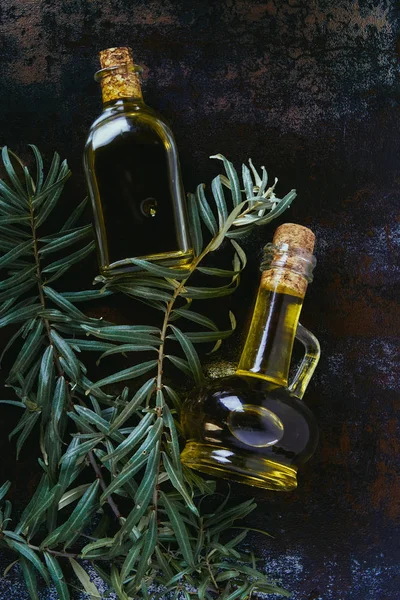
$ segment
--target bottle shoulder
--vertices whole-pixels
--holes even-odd
[[[163,117],[151,108],[144,104],[124,103],[123,106],[105,108],[103,112],[94,122],[90,128],[85,146],[85,153],[87,153],[112,143],[114,139],[135,140],[139,143],[140,140],[150,143],[154,142],[161,141],[165,148],[173,152],[177,152],[175,139],[172,131],[169,125]]]
[[[167,120],[158,112],[144,103],[128,102],[124,102],[124,105],[105,107],[102,113],[95,119],[90,128],[90,133],[101,127],[104,127],[111,123],[116,124],[131,121],[137,124],[143,123],[147,125],[154,123],[154,125],[170,131],[172,133],[171,128]]]

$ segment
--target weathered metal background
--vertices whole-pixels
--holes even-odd
[[[81,155],[87,129],[99,110],[99,90],[93,80],[97,50],[108,46],[130,44],[139,63],[145,66],[144,92],[148,102],[171,120],[178,142],[186,187],[190,191],[199,181],[209,182],[220,167],[207,156],[221,151],[238,166],[249,157],[279,179],[278,193],[297,187],[298,197],[284,218],[313,227],[318,237],[318,266],[304,306],[303,322],[319,336],[324,355],[307,397],[320,422],[321,440],[318,451],[301,474],[298,491],[288,495],[255,491],[259,506],[252,525],[269,530],[275,540],[254,534],[251,541],[265,559],[265,568],[293,591],[292,600],[394,600],[400,597],[400,557],[399,546],[400,492],[398,394],[400,371],[398,353],[400,323],[398,307],[399,273],[399,187],[400,183],[399,72],[396,51],[398,23],[397,3],[386,0],[221,0],[215,3],[204,0],[2,0],[0,13],[1,75],[0,113],[1,127],[0,142],[27,155],[26,143],[35,142],[47,156],[55,149],[68,158],[75,175],[66,195],[71,203],[84,196]],[[245,242],[251,260],[240,290],[231,302],[244,331],[257,284],[260,249],[274,229],[267,227]],[[0,442],[4,470],[16,479],[21,495],[29,486],[32,461],[25,455],[16,466],[5,438]],[[237,360],[241,333],[227,343],[211,369],[218,371]],[[0,582],[0,597],[28,598],[14,571]],[[7,409],[1,409],[3,439],[9,431]],[[238,487],[234,494],[247,496],[252,490]]]

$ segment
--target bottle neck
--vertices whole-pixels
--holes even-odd
[[[143,101],[140,79],[139,76],[142,70],[139,66],[132,64],[125,64],[114,67],[110,67],[102,69],[95,74],[95,79],[100,82],[102,94],[103,107],[107,107],[121,100],[133,99],[139,102]]]
[[[287,387],[292,351],[298,323],[308,282],[312,279],[312,269],[315,264],[315,257],[299,248],[289,249],[285,243],[279,247],[270,244],[265,248],[266,254],[262,267],[263,271],[250,327],[236,373],[239,375],[255,377]]]

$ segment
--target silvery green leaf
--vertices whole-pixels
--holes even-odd
[[[256,223],[258,225],[263,225],[271,221],[276,218],[281,214],[289,207],[296,196],[297,195],[295,190],[291,190],[267,215],[259,219]]]
[[[180,294],[184,297],[195,299],[209,299],[213,298],[226,296],[232,294],[235,290],[238,285],[238,281],[236,279],[234,282],[229,284],[225,286],[215,287],[207,288],[209,287],[199,287],[185,286],[185,291]]]
[[[47,495],[49,488],[48,478],[47,475],[43,475],[33,495],[28,503],[25,507],[18,524],[15,528],[15,533],[20,534],[26,534],[25,527],[25,523],[37,506],[39,506]]]
[[[224,269],[205,267],[198,267],[197,270],[202,273],[207,275],[225,278],[230,278],[237,277],[240,271],[233,271]]]
[[[137,258],[126,259],[130,262],[129,263],[133,264],[150,273],[156,276],[161,277],[165,277],[173,279],[183,279],[189,275],[191,270],[186,268],[178,269],[170,267],[164,267],[146,260]]]
[[[0,501],[5,497],[9,490],[11,486],[11,482],[10,481],[6,481],[0,488]]]
[[[37,147],[33,144],[28,144],[34,153],[36,165],[36,171],[35,190],[38,194],[41,190],[43,182],[43,160],[40,152]]]
[[[40,248],[39,253],[43,256],[53,252],[57,252],[93,234],[93,230],[92,225],[86,225],[63,235],[58,234],[55,236],[49,236],[46,238],[42,238],[38,240],[46,245]]]
[[[15,274],[10,277],[6,278],[0,282],[0,290],[4,290],[9,288],[13,288],[13,287],[26,282],[27,279],[31,280],[36,269],[36,265],[31,265],[20,270],[15,273]]]
[[[70,595],[68,589],[62,570],[56,558],[49,553],[44,551],[44,556],[48,569],[57,591],[60,600],[70,600]]]
[[[121,579],[121,577],[116,566],[117,565],[112,565],[111,572],[111,580],[112,586],[115,591],[117,594],[118,600],[130,600],[128,596],[125,592],[123,588],[123,583]]]
[[[209,204],[206,198],[204,190],[204,184],[197,185],[196,194],[196,198],[199,212],[201,217],[207,228],[213,236],[218,233],[218,228],[215,217]]]
[[[62,456],[61,460],[61,464],[67,461],[73,457],[76,463],[76,459],[89,453],[99,442],[101,438],[95,436],[94,439],[90,439],[87,441],[73,446],[68,448],[67,452]]]
[[[2,351],[0,355],[0,366],[2,362],[5,355],[20,336],[24,337],[26,334],[26,328],[27,322],[25,322],[10,338]],[[11,378],[7,378],[7,382],[9,382]]]
[[[76,222],[78,221],[82,214],[87,204],[88,200],[87,196],[74,210],[61,228],[60,231],[67,231],[75,226]]]
[[[32,251],[33,242],[30,238],[30,240],[22,242],[17,245],[11,250],[5,254],[0,258],[0,268],[4,268],[11,263],[17,258],[23,255],[30,255]]]
[[[247,583],[246,583],[241,586],[228,595],[225,595],[227,596],[221,598],[221,600],[233,600],[239,599],[240,600],[244,600],[249,597],[248,596],[249,592],[251,588],[251,584]]]
[[[146,532],[144,536],[144,544],[142,550],[140,554],[140,558],[136,573],[135,580],[136,584],[140,584],[140,583],[146,572],[148,568],[150,560],[154,552],[157,541],[157,518],[156,511],[152,511],[148,523]]]
[[[132,570],[141,553],[145,541],[143,537],[136,541],[133,545],[128,554],[123,564],[121,571],[121,579],[124,581]]]
[[[15,210],[21,211],[21,209],[26,210],[26,204],[17,193],[8,186],[4,181],[0,180],[0,195],[8,204],[13,206]]]
[[[90,486],[79,501],[70,516],[61,527],[61,531],[56,542],[64,542],[66,547],[71,544],[76,537],[79,536],[84,526],[89,522],[94,511],[96,509],[99,483],[99,480],[95,480]],[[50,543],[45,540],[42,545],[45,547]]]
[[[8,546],[13,550],[24,557],[33,564],[34,567],[36,568],[47,584],[49,584],[48,574],[43,564],[40,560],[35,552],[27,545],[12,539],[6,536],[4,539]]]
[[[65,340],[69,345],[77,351],[90,351],[101,352],[109,350],[118,347],[111,343],[96,341],[98,340],[94,340],[70,338]]]
[[[192,375],[192,371],[189,365],[188,361],[179,357],[172,355],[165,355],[165,359],[166,358],[176,367],[182,371],[185,375],[190,376]]]
[[[151,345],[155,343],[160,343],[160,340],[155,336],[160,334],[160,329],[155,327],[143,326],[109,326],[97,328],[87,325],[82,325],[82,329],[98,338],[113,341],[117,341],[129,343],[133,343],[137,342]]]
[[[18,438],[16,445],[16,449],[17,451],[16,456],[18,461],[21,450],[26,440],[30,434],[34,427],[40,416],[40,412],[33,412],[28,415],[27,420],[23,429]]]
[[[119,532],[121,536],[127,532],[130,532],[133,526],[137,524],[146,511],[153,495],[154,488],[157,483],[157,474],[159,462],[159,450],[158,445],[153,448],[149,455],[144,475],[136,494],[135,499],[135,506],[126,519],[124,524]],[[162,418],[158,420],[162,422]]]
[[[126,381],[140,376],[152,369],[157,365],[158,360],[150,360],[152,361],[147,361],[124,370],[118,372],[114,374],[104,378],[94,383],[91,389],[102,387],[109,384],[116,383],[122,381]]]
[[[86,483],[69,490],[63,494],[58,503],[58,510],[61,510],[78,499],[81,498],[90,486],[91,485]]]
[[[233,333],[233,328],[232,330],[220,331],[196,332],[185,332],[184,336],[193,343],[205,343],[227,338]],[[173,338],[173,336],[167,336],[167,338]]]
[[[54,349],[51,345],[46,348],[42,358],[39,376],[38,391],[38,403],[41,408],[45,417],[47,415],[50,407],[50,400],[53,391],[54,371]]]
[[[127,463],[102,494],[100,500],[101,503],[105,502],[110,495],[114,493],[119,489],[123,487],[128,481],[131,481],[134,476],[144,465],[148,459],[148,454],[140,455],[138,451],[135,454],[135,459],[128,463]],[[102,460],[108,458],[106,455]]]
[[[105,351],[98,359],[97,364],[99,364],[101,360],[111,355],[118,354],[124,354],[130,352],[158,352],[158,350],[155,346],[135,344],[122,344],[114,347]]]
[[[26,409],[26,405],[22,402],[9,400],[0,400],[0,404],[7,404],[15,406]]]
[[[46,189],[55,182],[56,179],[59,172],[60,166],[60,157],[59,155],[56,151],[53,155],[51,164],[46,177],[44,183],[42,187]]]
[[[171,295],[161,290],[156,288],[136,285],[128,285],[118,284],[118,290],[128,295],[133,297],[137,297],[143,299],[147,302],[147,300],[154,300],[164,302],[169,302],[171,299]]]
[[[65,299],[65,297],[57,292],[53,289],[46,285],[42,287],[44,294],[57,305],[61,308],[65,310],[70,316],[80,321],[89,321],[92,320],[74,306],[70,301]]]
[[[181,330],[171,324],[170,327],[173,332],[182,349],[185,354],[192,372],[195,381],[197,385],[202,382],[204,378],[199,357],[192,343]]]
[[[67,165],[63,163],[63,167],[61,168],[58,180],[46,189],[43,186],[41,193],[34,197],[34,203],[37,207],[41,205],[36,221],[36,227],[40,227],[44,223],[55,207],[64,188],[66,182],[72,174],[68,169]]]
[[[96,425],[99,431],[107,435],[110,433],[110,424],[104,419],[93,411],[85,407],[75,404],[74,408],[76,412],[88,422],[88,423]],[[120,436],[123,441],[123,436]]]
[[[151,377],[147,382],[143,384],[135,394],[128,404],[124,407],[120,414],[116,417],[111,426],[111,431],[115,430],[122,426],[134,413],[139,407],[149,396],[154,391],[155,383],[155,379]]]
[[[199,313],[189,310],[185,309],[178,309],[173,309],[173,313],[178,315],[188,320],[199,324],[209,329],[216,331],[219,329],[214,322],[210,319],[204,316]]]
[[[254,195],[254,193],[253,186],[254,188],[253,180],[251,176],[249,168],[244,164],[242,164],[242,178],[243,182],[247,201],[248,200],[252,199]]]
[[[160,491],[160,499],[166,511],[172,528],[176,537],[177,542],[184,558],[186,562],[189,566],[194,567],[194,558],[192,548],[189,541],[189,534],[181,515],[177,507],[176,502]]]
[[[30,596],[31,600],[40,600],[37,592],[37,580],[35,570],[30,562],[26,560],[22,555],[19,559],[19,562],[26,586]]]
[[[255,183],[257,187],[261,187],[262,183],[262,180],[259,175],[252,162],[251,158],[250,157],[248,161],[253,174],[255,181]]]
[[[113,294],[112,290],[107,290],[103,289],[101,290],[85,290],[77,292],[62,292],[61,295],[67,300],[73,303],[101,299],[105,297],[109,296]]]
[[[29,169],[25,166],[24,165],[23,171],[25,179],[25,185],[29,200],[30,199],[34,196],[35,190],[35,185],[33,180],[30,174]]]
[[[26,192],[19,178],[18,177],[12,164],[7,146],[2,147],[2,160],[8,176],[15,190],[19,196],[25,199],[27,198]]]
[[[187,507],[197,516],[199,516],[198,510],[194,504],[189,492],[186,487],[182,477],[176,472],[167,455],[164,451],[162,454],[163,458],[163,463],[170,480],[173,486],[179,493],[185,501]]]
[[[175,409],[178,411],[180,410],[182,402],[178,394],[173,389],[166,385],[162,388],[166,391],[172,402]]]
[[[163,552],[158,545],[155,548],[155,553],[157,560],[158,563],[164,576],[167,580],[172,578],[173,577],[173,573],[170,567],[166,557],[165,557]]]
[[[68,364],[69,368],[73,375],[75,381],[79,381],[81,373],[80,365],[74,353],[68,343],[53,329],[50,329],[50,337],[52,341],[57,349],[60,355],[65,359]]]
[[[79,447],[80,443],[78,438],[73,438],[68,447],[61,461],[60,473],[59,480],[59,484],[64,492],[68,487],[72,483],[80,468],[76,466],[77,460],[77,455],[73,451]]]
[[[200,219],[195,195],[190,193],[188,195],[188,211],[189,225],[190,235],[193,245],[196,256],[199,256],[203,248],[203,238]]]
[[[51,273],[59,270],[65,268],[70,267],[74,264],[81,261],[93,251],[95,247],[95,242],[93,241],[87,245],[83,248],[56,261],[52,263],[43,269],[43,273]]]
[[[17,323],[20,321],[24,321],[31,318],[36,316],[41,306],[33,305],[35,306],[26,306],[13,310],[4,317],[0,318],[0,327],[4,327],[13,323]]]
[[[229,180],[231,193],[232,195],[233,205],[236,206],[241,203],[241,193],[239,181],[236,170],[234,169],[233,164],[229,161],[221,154],[210,156],[210,158],[214,158],[223,161],[224,166]]]
[[[214,198],[217,207],[219,224],[219,229],[221,229],[225,222],[228,217],[228,212],[227,208],[220,176],[219,175],[213,179],[211,185]]]
[[[130,452],[133,448],[146,434],[149,429],[152,425],[155,417],[154,413],[147,413],[141,420],[139,424],[135,427],[131,434],[116,448],[114,452],[106,455],[105,460],[113,459],[117,461],[121,460],[125,456]]]
[[[90,600],[101,600],[102,596],[98,589],[92,581],[87,573],[79,563],[70,556],[69,560],[73,570],[76,576],[82,585],[85,591],[88,595]]]
[[[59,425],[61,421],[64,414],[67,402],[67,394],[68,388],[64,377],[62,376],[57,379],[57,381],[53,397],[52,408],[52,417],[54,430],[58,436],[59,434]]]
[[[180,475],[182,472],[182,466],[180,458],[180,450],[178,434],[174,420],[168,405],[164,405],[163,410],[163,418],[165,426],[169,429],[170,432],[169,439],[167,439],[167,448],[171,456],[175,471]]]
[[[12,300],[11,307],[15,300],[19,296],[33,287],[37,286],[37,282],[33,280],[29,279],[28,280],[20,284],[13,287],[0,292],[0,302],[8,299]],[[18,303],[21,307],[27,304],[26,299],[24,302]],[[17,305],[15,305],[14,309],[17,310]],[[28,300],[31,301],[31,299]]]
[[[41,502],[36,504],[36,509],[32,511],[29,515],[25,520],[24,525],[24,529],[30,526],[34,522],[42,518],[47,510],[52,504],[54,500],[59,492],[61,488],[59,484],[48,491],[45,497],[41,498]]]

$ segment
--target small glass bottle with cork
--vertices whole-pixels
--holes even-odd
[[[100,54],[100,69],[94,77],[101,85],[103,104],[103,111],[90,128],[84,152],[84,169],[93,210],[99,267],[102,275],[106,277],[128,273],[138,270],[131,258],[141,258],[168,266],[178,267],[190,263],[193,255],[188,230],[185,196],[181,178],[178,154],[175,139],[170,127],[162,116],[144,103],[139,76],[142,70],[133,60],[131,49],[126,47],[104,49]]]
[[[320,351],[318,340],[298,322],[308,283],[312,282],[312,274],[316,261],[313,255],[315,236],[309,228],[287,222],[276,230],[272,243],[265,246],[261,280],[251,323],[238,367],[234,375],[213,381],[190,394],[182,409],[182,424],[186,442],[181,459],[185,465],[202,472],[255,486],[282,491],[289,491],[297,487],[297,467],[308,460],[315,450],[318,439],[318,430],[315,418],[302,399],[319,359]],[[305,355],[293,380],[289,384],[289,371],[295,337],[304,345]]]

